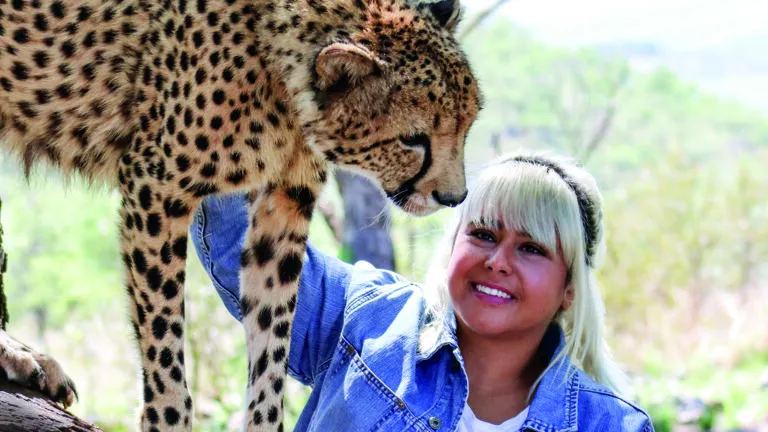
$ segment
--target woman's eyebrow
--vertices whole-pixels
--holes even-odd
[[[533,236],[529,233],[527,231],[521,230],[522,231],[517,231],[517,234],[520,236],[525,237],[529,239],[533,239]]]

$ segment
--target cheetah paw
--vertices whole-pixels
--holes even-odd
[[[0,378],[5,378],[22,386],[42,392],[66,408],[72,405],[77,398],[77,393],[74,383],[65,373],[57,361],[49,356],[35,352],[25,345],[13,339],[5,332],[0,329]]]

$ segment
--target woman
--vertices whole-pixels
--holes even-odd
[[[603,304],[593,275],[603,248],[601,198],[593,178],[578,166],[554,157],[535,154],[519,154],[500,159],[482,170],[470,186],[468,198],[456,211],[423,287],[390,272],[376,269],[364,262],[348,265],[309,246],[303,270],[289,356],[289,374],[314,389],[296,427],[296,431],[521,431],[653,431],[648,415],[622,397],[622,374],[610,358],[603,336]],[[241,319],[237,298],[240,245],[247,223],[243,197],[222,197],[206,200],[197,215],[192,234],[199,255],[226,304],[236,318]]]

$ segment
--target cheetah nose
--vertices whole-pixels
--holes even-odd
[[[467,192],[465,189],[460,195],[449,193],[442,193],[435,190],[432,193],[432,195],[436,201],[440,204],[444,206],[451,207],[455,207],[463,202],[467,196]]]

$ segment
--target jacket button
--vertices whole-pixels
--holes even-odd
[[[429,426],[434,430],[438,430],[441,426],[442,422],[441,421],[438,417],[429,417]]]

